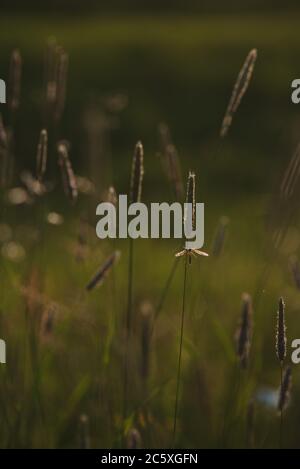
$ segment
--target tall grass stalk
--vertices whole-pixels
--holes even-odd
[[[111,313],[109,316],[109,324],[107,337],[104,356],[104,363],[108,366],[110,359],[111,347],[113,342],[116,331],[117,321],[117,294],[116,275],[114,269],[111,276],[111,283],[110,287],[111,297]],[[115,205],[116,205],[117,195],[115,190],[113,186],[110,186],[108,190],[107,197],[107,201]],[[117,248],[116,239],[113,239],[113,244],[115,252]]]
[[[177,421],[180,385],[181,371],[182,351],[184,327],[184,321],[186,305],[186,296],[187,274],[187,264],[191,262],[192,257],[202,256],[202,255],[206,256],[209,255],[197,249],[189,249],[185,247],[183,251],[179,252],[174,256],[178,257],[185,256],[183,288],[182,307],[181,315],[180,338],[178,362],[177,371],[176,392],[174,414],[173,434],[172,441],[174,448],[176,437]],[[196,219],[196,208],[195,185],[195,173],[189,172],[187,183],[187,190],[186,201],[188,205],[186,207],[183,219],[183,223],[185,227],[191,222],[192,228],[195,229]]]
[[[123,422],[125,425],[128,409],[128,373],[130,349],[130,340],[132,329],[132,314],[133,292],[133,273],[134,251],[134,246],[133,239],[129,237],[128,271],[127,307],[126,315],[125,350],[124,376],[123,383],[124,387],[123,408]],[[138,141],[135,147],[132,164],[130,188],[130,203],[141,202],[142,184],[144,172],[144,152],[142,143]]]
[[[10,124],[13,128],[14,125],[16,113],[19,108],[20,104],[21,85],[22,69],[22,58],[19,49],[14,49],[11,54],[9,71],[8,90],[8,105],[10,120]]]
[[[290,393],[292,382],[292,375],[291,368],[289,365],[285,370],[283,374],[283,367],[281,364],[281,384],[278,402],[278,410],[280,413],[280,448],[284,447],[283,446],[283,433],[284,435],[283,428],[283,413],[289,402],[290,397]]]
[[[279,441],[279,445],[280,449],[282,449],[283,439],[283,410],[281,406],[280,409],[280,430]],[[282,393],[283,385],[283,364],[281,361],[280,366],[280,393]]]
[[[127,299],[126,324],[125,349],[124,379],[124,391],[123,414],[123,419],[125,424],[127,416],[128,408],[128,384],[129,350],[129,346],[131,331],[132,309],[132,304],[133,282],[133,264],[134,250],[133,241],[130,237],[129,242],[128,269],[128,276]]]
[[[172,140],[172,139],[169,127],[165,123],[161,123],[158,128],[160,148],[159,154],[164,172],[169,182],[176,199],[179,201],[183,200],[184,196],[184,188],[182,176],[181,165],[180,160],[177,149]]]
[[[286,336],[285,313],[285,304],[282,297],[279,299],[279,303],[277,317],[276,343],[276,351],[277,357],[280,363],[280,398],[283,391],[283,365],[286,355],[286,343],[287,341]],[[282,449],[283,417],[283,405],[280,405],[280,399],[279,401],[280,423],[279,441],[279,445]]]
[[[186,293],[187,275],[188,255],[185,256],[184,269],[183,294],[182,301],[181,321],[180,332],[180,338],[179,351],[177,371],[176,394],[175,400],[174,417],[173,429],[172,444],[173,448],[175,445],[177,425],[178,407],[179,398],[180,384],[181,370],[182,352],[183,338],[184,326],[184,322],[186,302]]]

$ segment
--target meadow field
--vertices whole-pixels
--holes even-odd
[[[298,203],[298,151],[288,195],[281,194],[300,135],[300,108],[291,102],[291,81],[298,76],[299,39],[296,15],[184,17],[171,16],[42,17],[0,16],[0,77],[8,83],[13,79],[12,56],[22,71],[20,103],[0,106],[4,130],[9,137],[8,151],[0,131],[1,197],[0,242],[0,338],[6,341],[8,363],[0,365],[0,448],[116,448],[125,447],[162,448],[271,448],[286,447],[299,448],[300,382],[297,365],[292,365],[292,385],[289,406],[284,410],[281,431],[278,409],[280,367],[275,348],[275,333],[279,298],[283,296],[286,306],[287,348],[285,367],[290,363],[292,340],[300,337],[300,266],[297,259],[300,246]],[[137,140],[142,142],[144,151],[143,203],[177,200],[173,185],[163,163],[165,147],[162,141],[162,129],[169,128],[169,141],[178,150],[184,191],[190,169],[196,173],[196,201],[205,203],[205,250],[210,257],[193,259],[188,267],[176,436],[173,432],[185,260],[174,256],[184,246],[177,240],[135,240],[131,276],[129,272],[129,240],[99,240],[96,235],[96,205],[107,198],[107,190],[113,186],[117,194],[129,194],[132,160]],[[236,77],[250,49],[257,48],[257,59],[252,79],[225,139],[218,135]],[[69,62],[64,76],[66,87],[58,114],[47,106],[47,85],[55,80],[45,65],[49,48]],[[253,330],[247,368],[241,366],[235,341],[245,292],[250,295],[253,308]],[[57,143],[65,140],[78,188],[78,197],[64,193],[58,161]],[[48,129],[48,166],[40,184],[36,179],[37,150],[41,129]],[[85,289],[95,273],[116,250],[121,254],[99,288]],[[132,285],[131,331],[128,344],[126,325],[128,283]],[[127,395],[124,413],[124,358],[127,363]],[[273,242],[279,230],[282,239]]]

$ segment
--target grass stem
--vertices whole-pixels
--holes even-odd
[[[132,303],[133,281],[133,265],[134,249],[133,240],[131,237],[129,240],[129,249],[128,272],[128,284],[127,301],[126,324],[125,350],[124,365],[124,378],[123,387],[124,391],[123,396],[123,423],[124,425],[127,417],[128,409],[128,379],[129,357],[129,348],[131,332],[132,324]]]
[[[279,445],[280,449],[282,449],[283,441],[283,408],[281,405],[280,412],[280,428],[279,441]],[[281,361],[280,368],[280,393],[282,392],[283,382],[283,364]]]
[[[172,439],[173,443],[172,447],[175,447],[176,431],[177,425],[178,407],[180,384],[181,367],[182,351],[183,338],[184,324],[185,309],[186,295],[187,271],[187,267],[188,257],[187,255],[185,256],[184,273],[183,292],[181,321],[180,338],[179,355],[178,359],[177,378],[175,403],[174,416],[173,435]]]

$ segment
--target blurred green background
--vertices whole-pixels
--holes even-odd
[[[66,1],[42,6],[34,2],[26,2],[26,7],[19,2],[3,3],[0,20],[0,77],[7,80],[11,50],[18,47],[23,59],[21,105],[15,123],[16,135],[15,150],[16,162],[13,186],[20,186],[20,172],[25,169],[35,170],[36,145],[42,125],[43,60],[47,39],[55,37],[70,56],[65,112],[56,137],[70,140],[72,161],[76,173],[94,180],[96,196],[80,195],[78,205],[70,208],[60,191],[55,152],[51,146],[49,157],[50,178],[56,181],[55,191],[31,205],[5,206],[2,225],[10,227],[12,240],[23,247],[25,255],[19,263],[4,255],[2,260],[3,280],[0,336],[7,341],[8,363],[1,367],[1,412],[6,424],[0,429],[1,447],[77,447],[82,413],[88,415],[91,447],[118,447],[121,424],[122,330],[127,284],[127,242],[100,242],[95,235],[95,207],[111,183],[120,194],[128,191],[132,153],[137,140],[142,139],[145,152],[145,170],[143,198],[146,202],[173,199],[159,160],[158,123],[167,122],[180,156],[184,179],[189,169],[195,170],[197,178],[197,199],[205,203],[205,250],[210,251],[220,216],[230,217],[229,232],[222,257],[196,260],[189,270],[189,293],[184,345],[182,391],[178,445],[182,447],[244,447],[247,403],[252,395],[257,402],[255,439],[257,447],[278,447],[278,419],[272,400],[279,385],[279,368],[275,354],[274,336],[278,296],[286,297],[289,342],[300,335],[299,309],[300,298],[289,269],[290,255],[298,255],[300,240],[298,223],[295,219],[279,252],[273,255],[270,234],[266,228],[269,209],[285,168],[299,140],[299,107],[291,103],[291,81],[299,76],[299,14],[296,2],[242,2],[194,2],[151,2],[142,7],[139,2],[113,2],[109,5]],[[178,268],[157,323],[151,347],[150,374],[146,392],[138,381],[140,309],[147,299],[155,308],[169,274],[178,242],[142,240],[136,243],[134,274],[134,306],[136,313],[135,366],[132,372],[132,415],[127,424],[139,429],[143,446],[166,447],[170,445],[175,388],[183,268]],[[255,324],[250,371],[240,377],[240,395],[233,404],[231,399],[236,393],[234,334],[239,319],[241,294],[245,291],[260,296],[254,316]],[[220,125],[238,72],[249,50],[255,47],[259,52],[252,82],[235,117],[228,136],[218,151]],[[58,303],[60,312],[51,339],[45,342],[29,327],[32,314],[42,315],[45,302],[35,307],[20,294],[20,286],[29,283],[38,294]],[[116,246],[123,254],[113,276],[96,292],[85,294],[84,288],[91,275]],[[295,365],[293,399],[285,421],[285,446],[300,447],[298,425],[300,410],[298,369]],[[91,173],[89,165],[91,149],[87,141],[86,118],[89,108],[101,123],[95,152],[98,157],[98,171]],[[89,228],[87,255],[82,265],[76,261],[73,247],[77,245],[81,217],[87,221]],[[60,226],[47,225],[43,214],[54,211],[64,215],[65,222]],[[114,332],[109,362],[104,365],[110,328]],[[226,439],[219,437],[226,407],[230,416],[226,426]],[[124,103],[118,112],[107,105],[115,95]],[[266,261],[270,272],[266,282],[259,284]],[[28,228],[35,228],[43,242],[37,243]],[[118,327],[111,324],[111,311],[115,308]],[[5,106],[0,106],[5,123],[9,117]]]

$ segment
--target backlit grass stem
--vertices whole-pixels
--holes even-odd
[[[124,376],[123,383],[124,387],[123,408],[123,419],[124,427],[127,416],[128,408],[128,375],[130,350],[130,338],[132,330],[132,314],[133,292],[133,273],[134,251],[134,246],[133,239],[129,238],[128,270],[128,279],[127,302],[126,320],[125,343],[124,372]],[[140,141],[136,144],[133,157],[131,173],[130,190],[130,203],[141,202],[142,184],[144,172],[144,153],[142,144]]]
[[[180,329],[180,338],[179,351],[177,371],[176,394],[175,401],[174,416],[173,431],[173,435],[172,439],[173,447],[175,446],[176,434],[177,426],[178,406],[179,400],[180,382],[181,372],[182,350],[183,341],[184,323],[185,312],[186,302],[186,294],[187,274],[188,256],[185,256],[184,269],[183,295],[182,300],[181,324]]]
[[[276,342],[276,354],[278,359],[280,363],[280,398],[281,398],[283,391],[283,367],[284,361],[286,357],[286,343],[287,341],[286,336],[285,313],[285,304],[282,297],[279,299],[279,303],[277,317]],[[279,404],[278,409],[280,413],[280,429],[279,442],[280,448],[282,448],[283,428],[283,411],[284,405],[280,404],[280,399]]]

